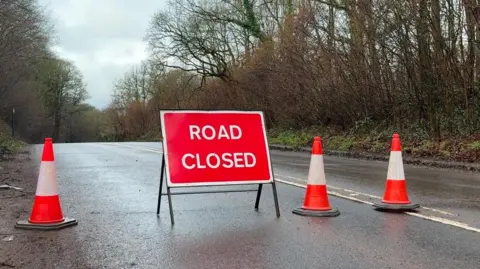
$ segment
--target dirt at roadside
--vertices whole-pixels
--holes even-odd
[[[28,219],[33,202],[37,183],[39,163],[31,158],[31,154],[33,150],[33,146],[27,146],[21,151],[7,160],[0,160],[0,186],[5,185],[21,188],[23,190],[7,189],[0,187],[0,268],[73,268],[71,264],[83,264],[81,254],[74,248],[66,248],[67,242],[73,242],[70,238],[73,236],[66,231],[38,231],[19,229],[14,228],[16,221],[21,220]],[[74,268],[89,268],[84,266],[80,265]],[[69,257],[63,260],[59,260],[59,257]],[[64,262],[70,264],[65,266]]]
[[[16,256],[28,239],[24,236],[19,236],[23,233],[14,228],[14,224],[21,216],[28,215],[33,199],[36,186],[36,167],[30,157],[30,148],[26,147],[20,152],[12,156],[8,156],[7,159],[0,159],[0,187],[0,204],[0,268],[16,268],[22,265],[16,262]],[[15,187],[22,188],[22,190],[9,189],[5,189],[3,185],[7,185]]]

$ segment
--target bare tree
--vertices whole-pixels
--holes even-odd
[[[414,0],[410,1],[372,0],[306,0],[298,1],[256,0],[171,0],[168,9],[160,11],[154,16],[146,36],[149,43],[152,66],[166,67],[165,72],[152,81],[154,90],[148,103],[157,109],[161,107],[255,108],[265,110],[272,126],[308,128],[315,124],[357,133],[382,132],[382,130],[402,130],[419,139],[435,138],[439,140],[446,136],[465,135],[480,131],[480,12],[478,0]],[[202,77],[202,91],[193,91],[183,83],[186,77],[196,78]],[[168,71],[179,68],[179,73]]]
[[[53,119],[53,127],[52,138],[55,140],[59,138],[62,121],[68,116],[77,112],[75,108],[88,97],[81,73],[76,68],[74,65],[67,61],[53,58],[43,64],[42,68],[37,75],[40,82],[39,86],[39,90],[42,94],[45,106],[47,107],[49,112],[48,117]]]

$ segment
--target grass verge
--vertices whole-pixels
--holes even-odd
[[[6,124],[2,121],[0,121],[0,157],[3,157],[8,154],[16,153],[20,150],[25,146],[25,143],[20,140],[13,138],[11,134],[11,130],[7,124]]]
[[[310,147],[313,141],[313,137],[318,135],[322,137],[322,144],[325,151],[336,151],[358,153],[362,153],[381,154],[388,155],[390,151],[391,136],[395,132],[386,132],[378,133],[372,132],[368,134],[353,134],[350,132],[340,132],[328,129],[312,128],[300,130],[287,130],[275,129],[269,130],[269,143],[288,146],[297,149],[304,147]],[[415,134],[399,133],[402,144],[402,150],[406,156],[417,158],[473,163],[480,161],[480,134],[470,136],[445,138],[440,141],[418,138]]]

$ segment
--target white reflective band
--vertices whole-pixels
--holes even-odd
[[[36,195],[39,196],[49,196],[58,195],[58,189],[56,177],[56,172],[55,163],[51,161],[42,161],[41,163],[38,182],[37,184]]]
[[[323,155],[312,155],[311,158],[310,166],[307,183],[309,185],[326,185],[325,173],[324,170]]]
[[[389,159],[389,163],[387,175],[387,179],[392,180],[405,180],[404,170],[402,158],[402,152],[400,151],[391,151]]]

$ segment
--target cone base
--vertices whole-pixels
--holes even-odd
[[[78,223],[75,219],[67,217],[65,217],[65,218],[62,222],[50,223],[44,223],[40,224],[36,223],[32,223],[27,220],[21,220],[16,222],[15,227],[15,228],[24,229],[45,230],[56,230],[71,226],[77,225]]]
[[[373,205],[374,209],[380,211],[390,211],[399,212],[416,211],[414,210],[420,207],[420,205],[416,203],[404,204],[395,204],[380,202],[375,202]]]
[[[339,209],[333,208],[329,210],[312,210],[306,209],[302,207],[300,207],[293,210],[292,213],[303,216],[318,217],[335,217],[340,215]]]

